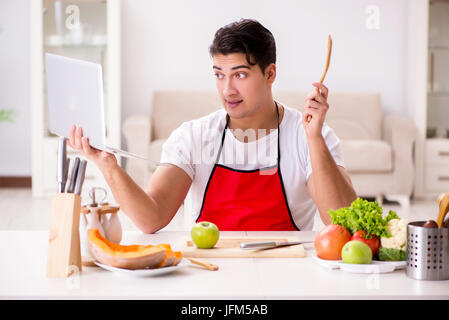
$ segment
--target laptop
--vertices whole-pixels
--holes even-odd
[[[90,145],[94,148],[129,158],[135,158],[152,162],[152,160],[107,145],[106,136],[102,69],[101,65],[91,62],[66,57],[49,53],[45,53],[46,76],[48,109],[49,130],[53,133],[60,136],[68,138],[70,129],[74,124],[78,127],[82,127],[84,136],[88,137]]]

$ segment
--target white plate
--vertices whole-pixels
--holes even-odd
[[[96,261],[95,262],[96,265],[104,269],[114,272],[118,274],[126,275],[136,277],[146,277],[160,275],[169,273],[180,269],[191,264],[190,260],[183,258],[179,264],[175,266],[151,269],[139,269],[133,270],[114,267],[102,264]]]
[[[403,269],[406,267],[406,261],[380,261],[374,260],[369,264],[350,264],[342,262],[342,260],[325,260],[318,257],[315,255],[312,257],[321,265],[327,268],[332,269],[341,269],[342,271],[356,273],[384,273],[393,272],[394,270]]]

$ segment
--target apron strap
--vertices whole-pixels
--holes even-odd
[[[225,127],[223,131],[222,137],[219,149],[215,162],[216,165],[219,161],[222,151],[222,150],[224,143],[226,131],[228,127],[229,116],[227,113],[226,118],[226,123]]]
[[[218,163],[221,155],[224,143],[227,128],[228,128],[229,119],[229,115],[227,113],[226,118],[226,122],[225,127],[223,131],[222,137],[218,153],[215,162],[216,165]],[[278,105],[276,101],[274,101],[276,106],[277,120],[277,128],[278,132],[277,143],[277,163],[278,167],[280,163],[280,141],[279,137],[280,133],[279,126],[279,109]]]
[[[278,133],[277,142],[277,161],[278,169],[280,166],[280,132],[279,125],[280,127],[279,120],[279,108],[276,101],[274,101],[276,105],[277,119],[277,131],[278,129],[277,135]]]

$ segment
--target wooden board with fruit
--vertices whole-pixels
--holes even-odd
[[[185,257],[208,258],[301,258],[306,256],[306,251],[302,245],[295,245],[286,247],[282,247],[264,250],[242,250],[239,245],[243,242],[278,241],[298,241],[298,239],[293,237],[221,237],[213,247],[205,249],[198,248],[190,238],[187,237],[182,239],[183,247],[180,249]]]

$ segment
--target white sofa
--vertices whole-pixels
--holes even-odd
[[[396,115],[383,115],[380,94],[376,93],[330,92],[328,100],[330,106],[326,121],[335,131],[341,141],[346,168],[352,180],[356,193],[363,197],[373,197],[382,203],[383,197],[389,200],[398,201],[401,205],[408,206],[413,189],[415,173],[414,167],[413,150],[417,135],[417,131],[412,121],[404,117]],[[162,145],[173,130],[186,121],[198,118],[223,107],[216,91],[156,91],[154,95],[151,116],[134,115],[125,120],[123,131],[129,151],[159,161]],[[155,168],[152,164],[139,160],[127,159],[126,170],[137,183],[144,187]],[[308,92],[290,91],[278,91],[273,93],[275,100],[288,106],[302,111]]]

